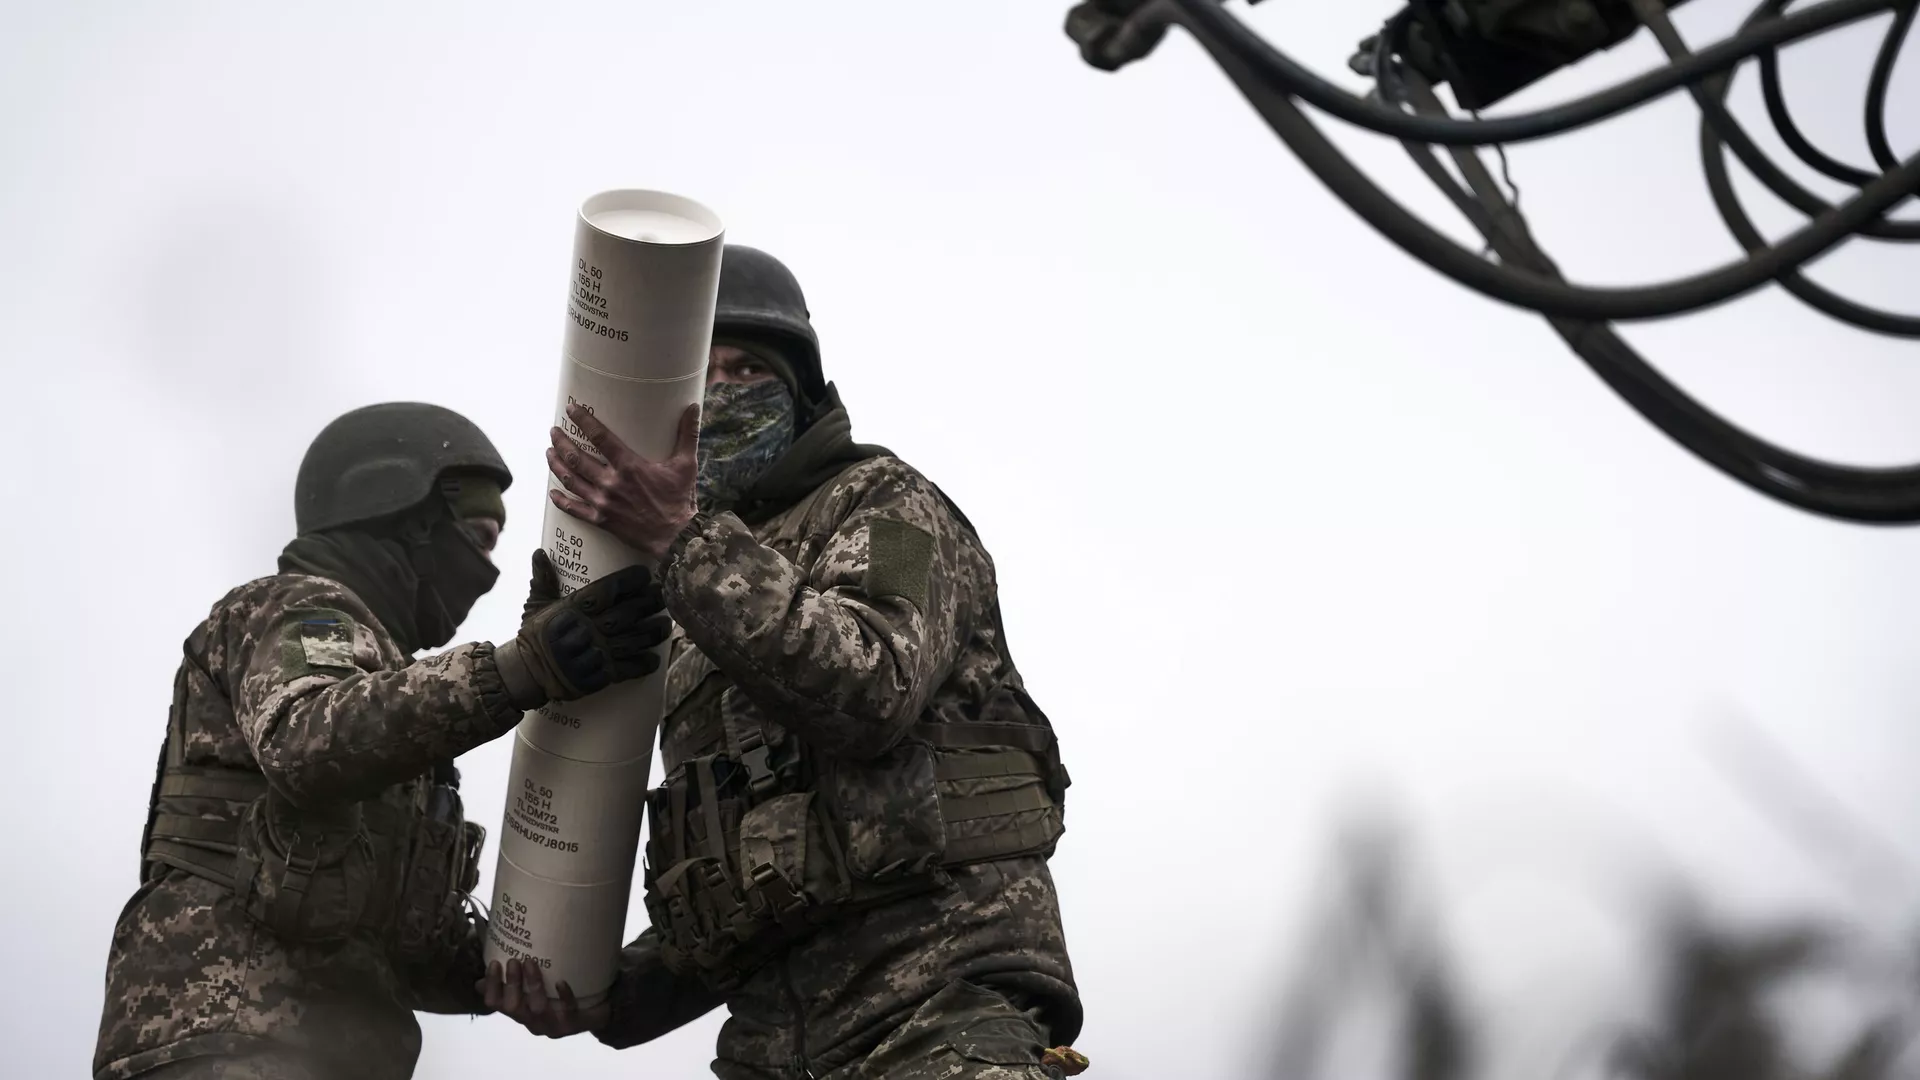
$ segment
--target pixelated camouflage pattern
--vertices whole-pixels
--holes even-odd
[[[1059,1077],[1062,1072],[1045,1068],[1046,1034],[1030,1011],[1021,1010],[1005,996],[968,981],[956,980],[944,985],[862,1061],[821,1074],[823,1080],[861,1080],[880,1076],[890,1080],[1040,1080]]]
[[[181,718],[185,765],[256,769],[295,803],[377,799],[399,813],[416,812],[427,798],[430,766],[504,734],[521,719],[499,684],[488,643],[467,644],[412,664],[359,599],[335,581],[285,573],[254,581],[225,596],[186,640],[187,693]],[[338,945],[293,947],[248,919],[224,887],[176,869],[153,866],[115,924],[93,1072],[102,1080],[136,1076],[155,1066],[210,1055],[348,1062],[359,1080],[401,1080],[411,1075],[421,1043],[414,1011],[485,1012],[472,986],[480,973],[477,935],[456,971],[398,972],[374,936],[363,932]],[[353,670],[311,664],[298,622],[318,608],[350,618]],[[214,802],[202,816],[218,817],[227,811]]]
[[[728,998],[730,1016],[721,1030],[713,1072],[724,1078],[777,1074],[802,1059],[821,1077],[913,1077],[949,1074],[903,1071],[936,1037],[970,1052],[959,1056],[967,1067],[1025,1068],[1032,1071],[957,1071],[952,1076],[1043,1076],[1037,1065],[1044,1050],[1078,1036],[1081,1015],[1052,880],[1044,859],[1036,857],[956,868],[950,888],[912,897],[824,928],[760,970]],[[948,988],[959,979],[974,985],[974,993],[962,996]]]
[[[849,469],[818,499],[798,507],[808,512],[798,543],[785,553],[767,544],[732,513],[698,517],[676,542],[663,584],[669,610],[687,641],[708,658],[747,699],[818,752],[856,761],[878,757],[894,746],[924,714],[971,713],[990,687],[1019,681],[995,636],[987,607],[997,602],[991,561],[969,532],[954,519],[931,484],[900,460],[881,456]],[[867,595],[869,525],[883,518],[915,527],[934,538],[934,562],[928,572],[924,608],[900,596]],[[762,525],[761,533],[778,532],[787,522],[783,514]],[[945,702],[933,702],[936,690],[947,690]]]
[[[332,1080],[323,1065],[283,1050],[274,1049],[264,1051],[200,1056],[171,1062],[141,1074],[140,1080]]]
[[[858,870],[881,871],[898,855],[937,845],[941,822],[924,745],[904,739],[915,723],[991,721],[1045,723],[1023,707],[1024,688],[999,633],[997,585],[990,556],[927,479],[896,458],[882,455],[849,468],[818,495],[751,529],[734,514],[699,515],[676,543],[663,582],[677,629],[666,680],[668,716],[661,729],[663,767],[671,773],[699,748],[698,731],[751,722],[777,747],[794,737],[831,762],[833,800],[847,827],[849,861]],[[828,923],[754,972],[725,998],[731,1014],[721,1033],[714,1073],[723,1078],[800,1076],[796,1062],[820,1076],[1043,1077],[1039,1054],[1078,1035],[1081,1014],[1052,878],[1044,854],[954,868],[947,885]],[[598,1036],[614,1047],[644,1042],[713,1007],[691,979],[667,974],[653,930],[625,951],[614,1019]],[[862,1071],[856,1067],[890,1037],[913,1041],[936,1026],[955,1047],[976,1046],[976,1059],[956,1048],[934,1072]],[[887,590],[872,592],[874,523],[926,536],[927,564],[882,567]],[[1029,1010],[1023,1028],[952,1006],[965,979],[1005,1011]],[[978,1038],[962,1037],[979,1020]]]
[[[797,404],[787,385],[775,378],[752,384],[715,383],[706,388],[698,444],[697,500],[702,509],[734,504],[793,444],[797,423]]]
[[[811,1063],[803,1071],[797,1062],[781,1067],[761,1066],[723,1059],[713,1063],[712,1072],[723,1080],[787,1080],[809,1076],[822,1080],[1056,1080],[1086,1072],[1086,1058],[1072,1051],[1047,1048],[1045,1027],[1030,1009],[1020,1009],[1008,996],[967,980],[954,980],[942,986],[863,1058],[828,1069]]]

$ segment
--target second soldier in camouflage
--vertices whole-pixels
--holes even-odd
[[[653,926],[628,947],[609,1001],[582,1014],[565,994],[550,1004],[537,969],[492,972],[487,1000],[537,1032],[557,1037],[588,1029],[611,1046],[639,1045],[725,1004],[729,1011],[712,1068],[721,1079],[1035,1080],[1078,1073],[1086,1061],[1066,1048],[1083,1021],[1047,860],[1062,833],[1066,777],[1050,722],[1027,694],[1004,640],[993,564],[970,523],[933,483],[884,448],[853,443],[847,412],[821,372],[816,339],[797,283],[781,263],[748,247],[725,248],[709,384],[696,454],[691,425],[666,463],[642,461],[583,412],[575,416],[611,465],[586,457],[556,429],[548,464],[565,486],[555,503],[661,559],[660,580],[675,624],[661,737],[665,784],[651,793],[645,888]]]
[[[141,880],[114,927],[93,1070],[96,1080],[408,1080],[422,1045],[414,1012],[478,1013],[483,923],[469,901],[484,832],[463,818],[453,758],[514,728],[526,708],[575,697],[655,669],[650,653],[669,633],[660,595],[643,569],[608,577],[560,601],[530,603],[520,633],[505,643],[471,642],[416,662],[412,653],[445,644],[497,575],[490,555],[506,517],[501,493],[511,478],[489,440],[461,415],[428,404],[394,403],[355,410],[329,424],[308,450],[295,490],[297,535],[281,554],[279,572],[237,587],[220,600],[185,640],[141,851]],[[535,593],[552,569],[535,555]]]

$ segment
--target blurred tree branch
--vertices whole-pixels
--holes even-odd
[[[1840,927],[1811,919],[1791,920],[1758,929],[1733,927],[1676,884],[1655,924],[1661,973],[1650,1022],[1597,1042],[1568,1065],[1598,1065],[1605,1080],[1895,1080],[1902,1054],[1915,1035],[1914,996],[1920,984],[1911,978],[1869,1009],[1843,1051],[1823,1068],[1809,1069],[1796,1062],[1774,996],[1796,979],[1822,973],[1843,973],[1867,960],[1849,947]],[[1277,1080],[1370,1080],[1327,1062],[1329,1037],[1367,985],[1387,990],[1396,1007],[1400,1060],[1395,1075],[1406,1080],[1475,1080],[1487,1037],[1441,947],[1431,912],[1415,899],[1405,828],[1391,816],[1373,814],[1348,829],[1335,854],[1335,891],[1327,908],[1312,915],[1295,979],[1281,1005],[1269,1074]],[[1812,782],[1775,764],[1763,774],[1750,768],[1742,773],[1750,795],[1759,776],[1777,820],[1792,823],[1796,838],[1867,836],[1853,831],[1833,807],[1811,796]],[[1888,867],[1883,850],[1874,858],[1882,882]],[[1874,848],[1861,840],[1847,849],[1857,856]],[[1752,732],[1746,748],[1763,745]],[[1844,864],[1857,872],[1858,858]]]

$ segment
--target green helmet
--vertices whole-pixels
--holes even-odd
[[[377,404],[353,410],[330,422],[311,443],[300,466],[295,487],[296,526],[300,535],[384,517],[418,506],[433,493],[440,478],[451,471],[475,472],[495,480],[503,492],[511,483],[511,473],[490,440],[474,423],[450,409],[425,403],[402,402]]]
[[[776,345],[793,368],[801,398],[817,403],[825,397],[826,386],[821,364],[819,344],[801,288],[793,273],[776,258],[756,248],[729,244],[723,248],[714,325],[715,335],[764,339]]]

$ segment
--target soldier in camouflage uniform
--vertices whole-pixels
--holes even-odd
[[[621,974],[606,1002],[582,1012],[564,985],[550,1002],[538,968],[514,964],[489,971],[488,1002],[538,1033],[558,1038],[586,1028],[615,1048],[643,1043],[727,1004],[713,1072],[724,1080],[791,1078],[1023,1080],[1077,1074],[1086,1062],[1066,1047],[1083,1023],[1048,859],[1063,830],[1064,773],[1051,725],[1024,690],[1002,629],[993,564],[970,523],[933,483],[883,448],[853,443],[847,412],[824,375],[799,285],[780,262],[751,248],[725,248],[704,417],[666,463],[642,460],[581,410],[569,414],[609,462],[601,465],[555,429],[548,464],[565,488],[552,501],[662,559],[661,579],[675,624],[661,737],[665,784],[651,793],[645,884],[652,926],[624,951]],[[697,500],[677,495],[697,480]]]
[[[584,694],[659,666],[650,653],[671,631],[659,591],[645,569],[607,578],[561,601],[530,603],[519,635],[504,644],[470,643],[413,663],[415,650],[442,646],[498,576],[490,555],[505,519],[502,493],[512,479],[489,440],[462,416],[435,406],[400,402],[354,410],[330,424],[309,448],[296,485],[297,536],[280,555],[279,572],[228,592],[186,639],[142,845],[142,881],[116,923],[108,964],[105,1004],[93,1065],[95,1080],[218,1078],[407,1080],[421,1048],[415,1012],[479,1013],[483,926],[469,902],[485,831],[463,818],[453,757],[512,730],[528,707]]]

